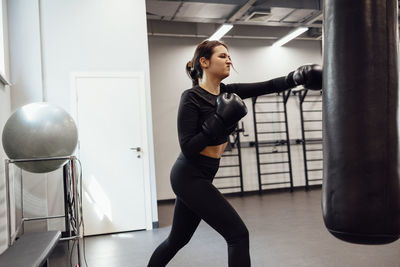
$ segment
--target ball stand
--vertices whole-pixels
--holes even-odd
[[[82,197],[81,168],[79,160],[74,156],[68,156],[66,157],[54,157],[46,158],[24,159],[5,159],[6,189],[7,212],[8,234],[8,246],[10,246],[14,243],[16,239],[24,233],[24,223],[28,221],[48,220],[51,219],[65,218],[65,232],[62,233],[61,241],[73,241],[77,241],[77,254],[78,266],[81,266],[80,245],[80,240],[84,237],[81,233],[81,227],[84,228],[82,217]],[[20,190],[21,212],[20,221],[14,232],[12,231],[11,212],[10,181],[10,164],[14,164],[26,162],[53,161],[56,160],[65,160],[66,162],[63,167],[64,208],[64,214],[52,216],[30,217],[24,217],[23,200],[23,177],[21,173]],[[79,163],[79,175],[77,175],[77,163]]]

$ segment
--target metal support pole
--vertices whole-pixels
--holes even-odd
[[[293,179],[291,161],[290,142],[289,137],[289,133],[287,117],[287,107],[286,105],[291,92],[291,90],[288,90],[287,93],[283,92],[284,110],[285,121],[286,135],[286,139],[288,158],[289,171],[290,181],[290,191],[293,192]]]
[[[308,191],[309,189],[308,167],[307,163],[306,142],[305,135],[304,122],[303,107],[303,103],[308,91],[309,90],[305,90],[303,95],[301,91],[299,92],[300,108],[301,125],[302,133],[302,141],[303,153],[303,157],[305,173],[306,190]]]
[[[81,266],[80,245],[80,220],[79,207],[78,209],[79,203],[78,194],[79,182],[75,174],[75,168],[74,163],[75,157],[72,157],[70,161],[71,165],[71,176],[73,180],[73,187],[74,201],[75,217],[76,215],[75,222],[75,232],[76,230],[75,235],[78,237],[77,242],[77,250],[78,266]]]
[[[71,232],[70,227],[68,214],[69,214],[68,195],[67,185],[68,181],[68,175],[69,175],[68,171],[70,164],[70,162],[67,163],[67,164],[63,166],[63,179],[64,197],[64,207],[65,221],[64,219],[65,225],[65,229],[64,236],[68,236],[69,237],[71,236]]]
[[[242,162],[241,157],[241,153],[240,136],[240,132],[243,132],[243,129],[238,129],[237,133],[236,131],[237,136],[236,141],[238,152],[239,169],[240,177],[240,181],[241,195],[242,197],[244,192],[243,181]]]
[[[252,97],[253,111],[254,128],[255,140],[256,155],[257,165],[258,176],[259,188],[259,194],[261,194],[262,190],[261,172],[260,168],[259,149],[259,145],[257,133],[257,127],[256,112],[256,108],[255,110],[256,105],[257,97]]]
[[[21,218],[25,218],[24,217],[24,206],[23,191],[24,187],[23,189],[23,177],[22,168],[20,171],[21,176],[19,177],[21,177],[20,184],[20,193],[21,199],[20,197],[21,205]],[[24,224],[22,219],[21,220],[20,225],[24,234],[25,231]],[[19,230],[19,228],[17,232],[16,234],[18,234]]]
[[[8,246],[11,246],[11,209],[10,198],[9,179],[9,161],[7,158],[5,161],[5,170],[6,174],[5,179],[6,190],[7,212],[7,220],[8,238]]]

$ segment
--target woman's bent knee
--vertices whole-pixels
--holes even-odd
[[[229,244],[245,243],[249,243],[249,232],[246,226],[244,224],[243,227],[242,227],[229,236],[226,240],[228,243]]]

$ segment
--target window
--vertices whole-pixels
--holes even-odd
[[[4,41],[3,22],[3,7],[1,3],[0,4],[0,82],[1,82],[6,85],[10,85],[11,84],[7,81],[5,69],[4,50]]]

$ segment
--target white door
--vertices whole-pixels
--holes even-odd
[[[75,77],[75,84],[77,100],[77,119],[79,135],[79,155],[83,169],[83,216],[85,228],[85,235],[92,235],[146,229],[146,213],[143,150],[144,139],[141,128],[146,117],[143,113],[141,105],[143,88],[143,75],[129,77],[107,76],[101,77],[79,76]]]

